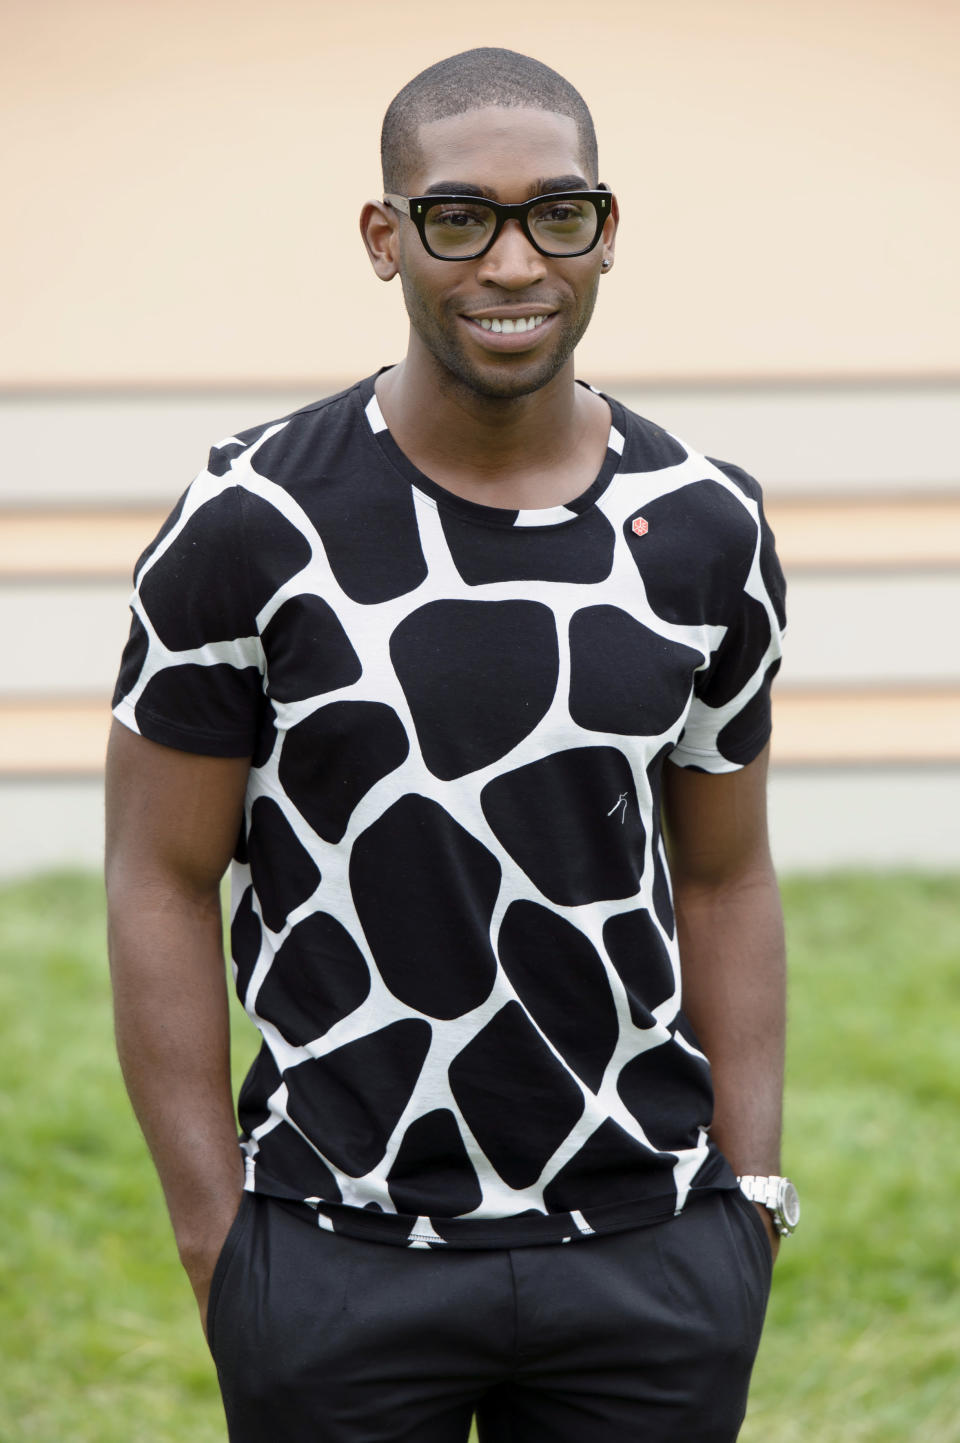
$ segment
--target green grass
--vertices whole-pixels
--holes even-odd
[[[805,1205],[802,1229],[782,1249],[743,1442],[809,1443],[813,1440],[876,1443],[956,1443],[960,1438],[960,1256],[956,1240],[960,1208],[960,878],[878,875],[788,882],[783,886],[792,966],[785,1161],[799,1183]]]
[[[960,1443],[960,1263],[956,1237],[960,1200],[960,878],[876,875],[789,881],[784,888],[792,958],[791,1022],[785,1162],[803,1190],[802,1230],[783,1249],[742,1443]],[[225,1443],[216,1383],[186,1282],[180,1275],[157,1183],[125,1099],[113,1053],[99,883],[95,879],[60,875],[0,889],[0,1012],[5,1022],[0,1064],[0,1437],[13,1443]],[[234,1037],[238,1078],[254,1050],[252,1033],[242,1018]]]

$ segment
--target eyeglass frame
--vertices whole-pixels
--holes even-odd
[[[461,262],[477,260],[486,254],[495,243],[507,220],[516,219],[528,241],[539,254],[552,259],[570,259],[586,254],[596,247],[607,219],[612,213],[613,192],[601,185],[598,189],[546,193],[517,204],[507,204],[495,201],[484,195],[437,194],[408,197],[389,193],[384,195],[384,204],[411,220],[417,229],[424,248],[431,257],[444,261]],[[431,249],[426,238],[426,212],[429,207],[456,202],[485,205],[495,213],[495,224],[489,240],[480,250],[468,255],[442,255]],[[550,252],[537,242],[530,230],[528,216],[534,207],[551,200],[588,200],[593,204],[597,220],[596,232],[588,245],[577,251]]]

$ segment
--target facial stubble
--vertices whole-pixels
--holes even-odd
[[[531,394],[543,388],[564,368],[590,322],[595,307],[600,278],[598,272],[582,293],[582,302],[576,314],[558,313],[558,325],[548,353],[540,358],[535,350],[507,355],[491,355],[487,367],[476,365],[457,333],[459,313],[447,302],[439,312],[429,304],[406,267],[401,265],[400,276],[405,303],[411,325],[451,388],[493,400],[509,400]],[[511,302],[505,299],[503,308],[508,309]]]

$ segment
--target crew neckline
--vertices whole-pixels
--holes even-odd
[[[380,408],[375,389],[376,379],[391,367],[385,367],[357,384],[357,394],[369,432],[387,461],[422,496],[439,508],[481,525],[540,530],[555,526],[572,524],[592,508],[610,484],[620,465],[625,443],[626,425],[624,410],[617,401],[585,382],[577,382],[604,400],[610,409],[611,419],[605,455],[595,478],[581,494],[566,503],[549,507],[516,509],[490,506],[460,496],[435,482],[418,468],[401,449],[389,429]]]

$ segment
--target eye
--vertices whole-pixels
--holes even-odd
[[[447,207],[435,207],[430,210],[427,219],[429,225],[449,229],[463,229],[477,227],[483,227],[489,223],[491,214],[486,208],[481,207],[476,209],[459,206],[449,206]]]
[[[531,218],[538,224],[553,226],[575,225],[583,222],[587,209],[582,202],[558,200],[548,203],[534,211]]]

